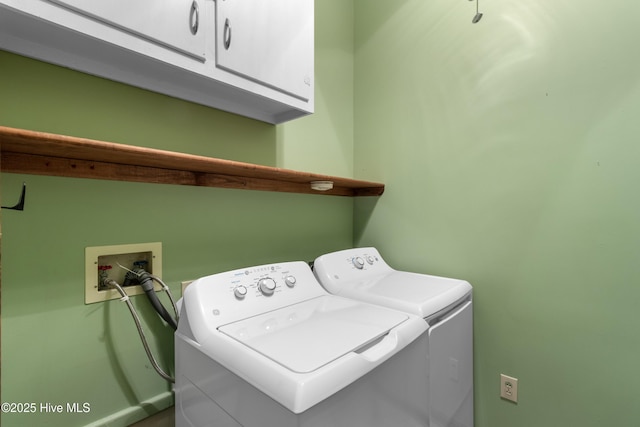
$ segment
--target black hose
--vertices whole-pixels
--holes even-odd
[[[154,309],[160,316],[163,319],[175,330],[177,330],[177,323],[176,321],[165,308],[157,297],[153,284],[153,276],[149,273],[142,269],[137,269],[132,273],[134,273],[141,286]]]
[[[150,290],[144,290],[150,302],[158,314],[175,330],[177,330],[177,324],[171,315],[167,311],[158,298],[153,288]]]

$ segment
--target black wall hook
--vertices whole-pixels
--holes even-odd
[[[26,184],[24,181],[23,184],[21,195],[19,200],[17,204],[11,207],[3,206],[0,208],[5,209],[22,211],[24,210],[26,191]]]

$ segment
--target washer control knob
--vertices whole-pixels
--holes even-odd
[[[258,281],[258,285],[259,289],[263,295],[269,296],[273,294],[275,290],[276,286],[276,283],[274,279],[267,277],[263,278]]]
[[[364,267],[365,262],[364,262],[363,258],[359,257],[354,257],[352,260],[353,265],[358,269],[363,269]]]
[[[294,275],[289,275],[285,277],[285,282],[288,287],[293,288],[296,284],[297,281]]]
[[[374,264],[375,260],[373,256],[369,255],[367,255],[366,259],[369,264],[372,265]]]
[[[234,290],[234,295],[237,299],[241,300],[244,299],[248,292],[246,287],[242,285],[238,285]]]

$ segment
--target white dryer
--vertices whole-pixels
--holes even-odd
[[[201,278],[189,285],[180,301],[180,319],[175,338],[175,373],[176,427],[257,427],[423,427],[428,425],[427,400],[427,373],[422,359],[427,345],[427,325],[419,316],[328,294],[317,281],[306,262],[289,262],[240,269]]]
[[[429,418],[431,427],[473,427],[473,339],[472,286],[466,281],[429,275],[394,270],[382,258],[376,248],[369,247],[344,250],[323,255],[314,261],[314,273],[320,282],[330,293],[360,301],[364,301],[418,315],[428,323],[428,349],[425,356],[429,377]]]

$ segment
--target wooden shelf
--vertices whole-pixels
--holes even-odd
[[[317,174],[207,157],[80,138],[0,126],[1,167],[3,172],[82,178],[199,186],[343,196],[380,196],[384,191],[384,184]],[[333,181],[333,189],[326,191],[311,190],[312,181]]]

